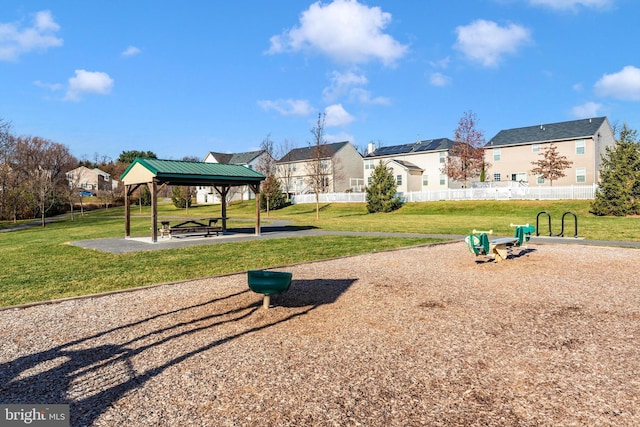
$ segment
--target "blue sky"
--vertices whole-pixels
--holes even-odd
[[[39,136],[66,145],[77,158],[116,157],[124,150],[151,150],[161,158],[204,157],[209,151],[238,152],[256,150],[267,135],[278,145],[307,146],[319,112],[326,112],[325,136],[328,142],[348,140],[361,148],[371,141],[387,146],[434,138],[451,137],[465,111],[474,111],[487,141],[502,129],[599,116],[640,130],[640,56],[638,52],[640,4],[637,0],[458,0],[444,1],[340,0],[321,2],[285,0],[227,2],[210,1],[160,2],[156,0],[69,1],[4,1],[0,18],[0,118],[12,123],[13,134]]]

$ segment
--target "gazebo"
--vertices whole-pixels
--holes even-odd
[[[151,194],[152,213],[151,218],[151,235],[153,243],[157,243],[158,233],[157,194],[165,185],[192,186],[208,186],[213,187],[220,197],[222,205],[222,229],[226,231],[226,221],[227,197],[230,187],[247,185],[256,194],[255,201],[255,231],[256,235],[260,235],[260,205],[259,201],[260,183],[264,180],[265,176],[245,166],[215,163],[156,159],[152,158],[136,158],[120,177],[125,187],[125,237],[130,238],[131,197],[134,191],[143,185],[147,185]]]

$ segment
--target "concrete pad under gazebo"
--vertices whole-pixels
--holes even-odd
[[[227,204],[226,197],[229,192],[230,187],[247,185],[254,192],[256,204],[255,213],[255,234],[260,236],[260,206],[259,202],[260,184],[266,177],[258,172],[244,166],[214,163],[157,159],[151,158],[136,158],[120,177],[125,187],[125,237],[130,238],[130,221],[131,207],[130,198],[134,191],[142,185],[147,185],[151,194],[152,215],[151,220],[151,237],[153,243],[157,243],[158,235],[157,194],[165,185],[192,186],[209,186],[214,188],[219,195],[222,202],[222,230],[226,231],[226,212]]]

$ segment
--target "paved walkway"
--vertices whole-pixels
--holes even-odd
[[[254,228],[235,228],[228,232],[219,236],[201,237],[184,237],[164,238],[158,237],[157,243],[153,243],[150,237],[114,238],[85,240],[70,242],[71,245],[103,252],[116,253],[125,253],[141,251],[160,250],[195,246],[280,238],[329,235],[384,237],[433,238],[455,240],[463,240],[465,235],[428,234],[408,233],[373,232],[330,231],[318,229],[314,227],[301,227],[289,225],[291,222],[274,220],[268,225],[261,227],[261,234],[256,236]],[[624,242],[593,240],[588,240],[576,238],[542,237],[531,237],[531,243],[551,243],[627,247],[640,248],[640,242]]]

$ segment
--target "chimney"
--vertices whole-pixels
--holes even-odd
[[[367,152],[367,154],[370,154],[374,152],[375,150],[375,145],[372,141],[368,143]]]

